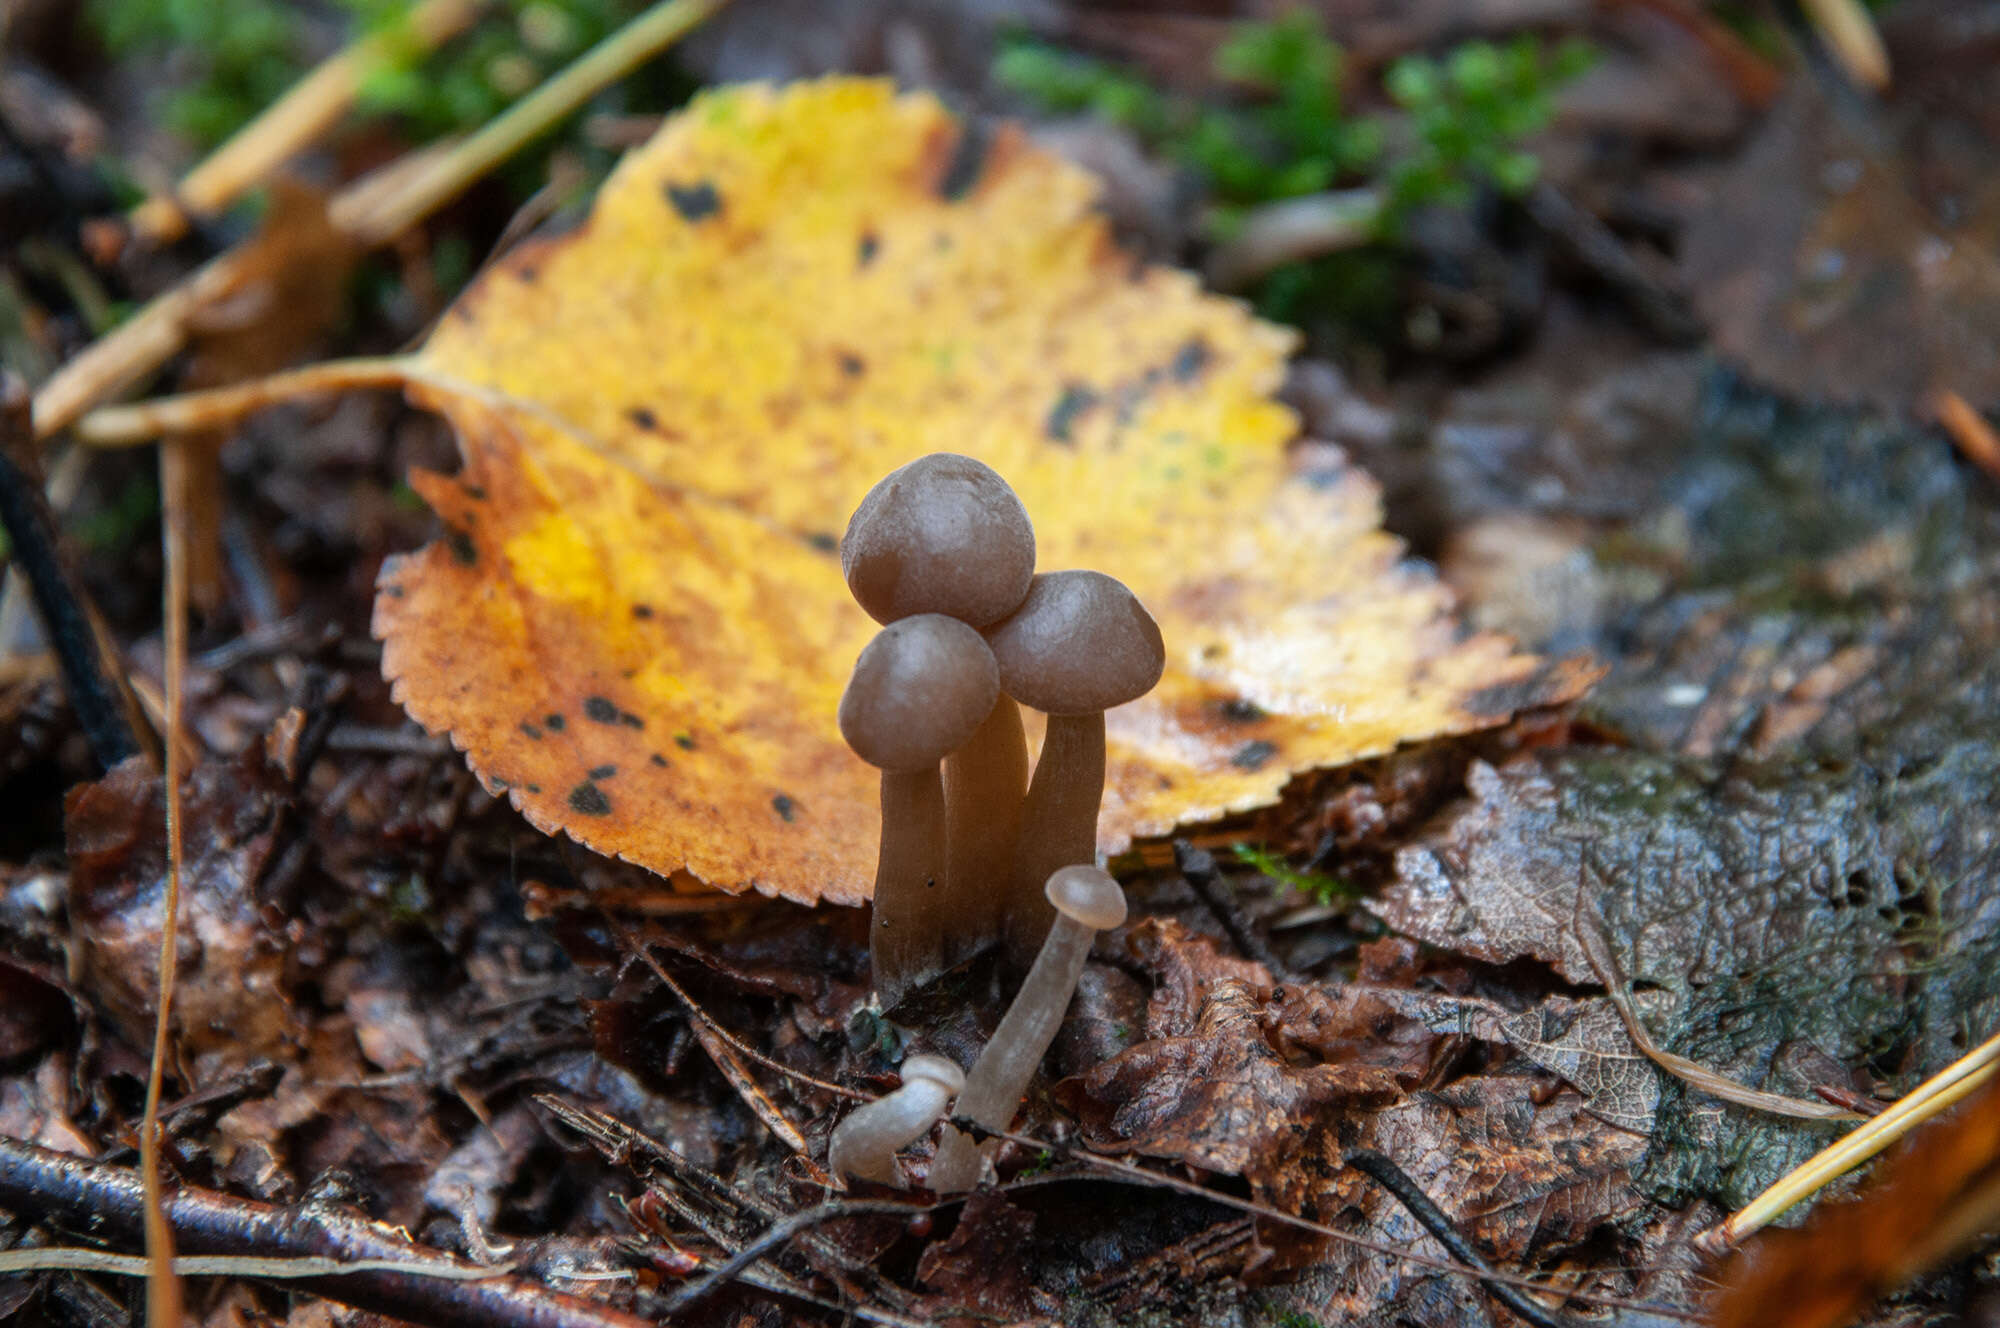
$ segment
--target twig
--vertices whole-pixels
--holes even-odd
[[[181,1250],[201,1254],[331,1258],[346,1264],[364,1260],[417,1263],[426,1267],[493,1272],[410,1241],[401,1231],[354,1214],[316,1205],[274,1206],[184,1186],[166,1198],[166,1216]],[[286,1284],[351,1306],[438,1328],[652,1328],[645,1319],[513,1275],[489,1276],[477,1281],[449,1280],[420,1271],[371,1270],[291,1280]],[[137,1240],[143,1226],[143,1190],[134,1172],[72,1157],[0,1136],[0,1206],[122,1241]]]
[[[419,169],[396,172],[396,188],[386,191],[365,178],[333,198],[329,215],[360,242],[373,245],[387,242],[449,200],[484,172],[547,129],[555,120],[722,7],[729,0],[671,0],[639,16],[478,133],[434,157],[426,154]],[[36,392],[33,413],[35,436],[43,439],[75,422],[93,405],[140,380],[182,349],[196,314],[235,292],[254,269],[257,251],[248,243],[219,255],[59,368]]]
[[[671,976],[651,953],[651,948],[615,920],[607,917],[631,952],[642,960],[654,974],[686,1007],[698,1031],[706,1029],[736,1053],[786,1077],[836,1095],[859,1101],[870,1101],[870,1095],[798,1070],[753,1049],[715,1022]]]
[[[150,198],[134,209],[129,220],[137,233],[157,243],[170,243],[186,232],[189,214],[199,217],[220,212],[333,127],[351,108],[366,77],[394,57],[398,43],[406,41],[414,54],[427,53],[466,28],[484,6],[484,0],[425,0],[400,19],[401,32],[366,35],[323,62],[187,173],[169,196]]]
[[[1380,191],[1364,188],[1307,195],[1259,205],[1248,213],[1237,233],[1214,249],[1203,267],[1210,285],[1222,291],[1241,291],[1279,266],[1365,245],[1375,238],[1383,204]]]
[[[151,1267],[147,1284],[147,1317],[149,1328],[181,1328],[183,1295],[173,1268],[173,1239],[164,1208],[160,1155],[162,1131],[159,1117],[166,1063],[169,1057],[172,1008],[177,973],[179,912],[184,855],[182,807],[182,726],[189,578],[188,492],[193,479],[188,447],[170,442],[159,454],[165,582],[164,628],[165,742],[164,794],[167,865],[156,970],[158,983],[155,1025],[140,1132],[140,1170],[145,1203],[144,1230],[146,1254]]]
[[[227,427],[254,411],[303,396],[363,389],[399,388],[411,381],[414,361],[407,357],[363,357],[318,363],[237,384],[94,410],[78,422],[77,441],[96,447],[138,446],[172,434]]]
[[[1694,1244],[1708,1253],[1718,1253],[1755,1232],[1840,1175],[1883,1151],[1918,1125],[1958,1102],[2000,1073],[2000,1034],[1996,1034],[1898,1100],[1895,1104],[1784,1175],[1740,1211],[1694,1238]]]
[[[774,1224],[756,1239],[745,1245],[729,1259],[673,1295],[668,1301],[669,1313],[679,1313],[700,1303],[726,1283],[736,1279],[742,1272],[803,1232],[827,1222],[850,1216],[885,1215],[910,1215],[932,1211],[934,1205],[886,1200],[833,1200],[793,1214]]]
[[[1660,1047],[1644,1024],[1633,1000],[1628,984],[1599,923],[1588,905],[1580,882],[1573,929],[1588,961],[1605,988],[1629,1035],[1641,1052],[1670,1074],[1703,1093],[1734,1104],[1792,1118],[1827,1121],[1853,1121],[1863,1119],[1858,1113],[1823,1102],[1807,1101],[1751,1088],[1694,1061]]]
[[[1177,868],[1198,899],[1221,925],[1239,952],[1268,969],[1274,976],[1283,979],[1289,977],[1289,969],[1255,931],[1222,882],[1213,855],[1185,840],[1175,840],[1173,848]]]
[[[1417,1254],[1406,1247],[1370,1240],[1272,1207],[1073,1146],[1061,1144],[1010,1131],[988,1129],[966,1117],[952,1117],[948,1122],[980,1142],[987,1138],[1001,1138],[1029,1148],[1068,1157],[1098,1171],[1104,1177],[1180,1192],[1209,1202],[1315,1234],[1350,1247],[1429,1269],[1543,1293],[1549,1288],[1531,1278],[1490,1269],[1483,1272],[1454,1261]],[[1693,1323],[1703,1323],[1702,1315],[1676,1307],[1589,1292],[1571,1292],[1567,1297],[1574,1303],[1640,1311],[1664,1318]],[[1045,1173],[1034,1181],[1046,1184],[1051,1178]]]
[[[603,87],[622,78],[723,7],[729,0],[664,0],[641,14],[467,139],[408,184],[401,195],[356,221],[353,232],[363,243],[378,243],[393,237],[457,196],[461,191],[572,112]]]
[[[109,646],[110,639],[62,554],[54,519],[34,466],[28,396],[19,381],[0,368],[0,520],[12,545],[12,560],[27,579],[51,647],[56,654],[69,700],[99,768],[107,770],[142,750],[141,734],[148,736],[136,700],[121,686],[124,674]]]
[[[1670,345],[1692,345],[1703,339],[1704,326],[1683,297],[1663,286],[1637,261],[1611,229],[1594,214],[1575,204],[1565,193],[1545,181],[1531,188],[1523,202],[1530,217],[1578,264],[1619,298],[1651,335]]]
[[[1859,85],[1876,92],[1887,91],[1891,81],[1891,67],[1885,47],[1872,19],[1860,0],[1802,0],[1803,7],[1842,70]]]
[[[1991,479],[2000,480],[2000,436],[1979,412],[1955,391],[1944,389],[1933,394],[1930,402],[1932,410],[1961,453]]]
[[[442,1278],[448,1280],[484,1280],[512,1269],[511,1263],[462,1267],[420,1264],[398,1259],[369,1259],[349,1261],[314,1256],[276,1257],[216,1255],[212,1256],[176,1256],[172,1261],[173,1273],[183,1276],[219,1276],[278,1281],[344,1275],[374,1271],[393,1271],[413,1276]],[[0,1251],[0,1276],[43,1271],[87,1271],[139,1277],[147,1276],[151,1265],[148,1258],[79,1247],[34,1247]]]
[[[1489,1293],[1514,1313],[1537,1328],[1567,1328],[1565,1322],[1528,1298],[1520,1289],[1494,1277],[1494,1269],[1429,1198],[1422,1188],[1386,1155],[1370,1149],[1353,1149],[1344,1155],[1345,1162],[1380,1183],[1458,1262],[1478,1271]]]

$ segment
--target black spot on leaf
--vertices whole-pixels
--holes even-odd
[[[1234,697],[1223,702],[1217,707],[1223,719],[1235,723],[1252,723],[1268,718],[1268,713],[1253,702],[1241,697]]]
[[[638,428],[649,431],[655,430],[658,426],[658,418],[652,410],[643,406],[636,406],[628,409],[626,413],[629,420]]]
[[[1045,434],[1052,441],[1067,445],[1073,442],[1072,429],[1076,419],[1097,402],[1097,394],[1084,384],[1069,384],[1048,413],[1044,426]]]
[[[666,758],[658,752],[651,754],[649,758],[650,763],[655,767],[664,768],[669,764]]]
[[[592,780],[608,779],[615,776],[618,768],[615,764],[605,764],[593,768],[588,771],[588,777]]]
[[[1263,740],[1257,740],[1245,744],[1232,755],[1231,764],[1245,771],[1252,772],[1259,771],[1279,750],[1274,743]]]
[[[797,808],[796,802],[786,794],[780,793],[772,798],[772,807],[783,821],[787,823],[793,822]]]
[[[821,553],[831,554],[838,552],[838,539],[830,533],[821,531],[808,534],[806,540],[808,546]]]
[[[587,781],[577,785],[569,792],[567,800],[569,807],[579,814],[595,816],[610,815],[611,805],[609,798],[593,783]]]
[[[634,603],[631,608],[632,615],[635,619],[648,620],[654,617],[654,610],[651,605],[643,603]]]
[[[1177,382],[1186,383],[1198,377],[1211,361],[1212,353],[1206,342],[1197,336],[1184,344],[1177,352],[1168,371]]]
[[[879,237],[872,232],[865,232],[860,236],[857,246],[857,266],[864,269],[871,265],[880,251]]]
[[[682,750],[691,751],[695,750],[697,745],[695,738],[691,734],[681,733],[675,735],[674,741]]]
[[[690,223],[697,223],[715,215],[721,210],[722,200],[713,183],[706,180],[684,185],[670,182],[665,187],[669,202],[682,219]]]
[[[445,536],[445,543],[455,561],[466,566],[477,566],[478,558],[477,549],[470,535],[461,530],[449,530]]]
[[[850,377],[859,377],[866,371],[866,363],[862,357],[853,353],[844,351],[839,354],[838,361],[842,372]]]
[[[524,722],[519,725],[520,732],[530,739],[539,741],[543,735],[542,729],[531,722]]]
[[[614,724],[618,722],[620,713],[619,708],[607,698],[593,694],[584,700],[583,709],[585,716],[595,722],[606,724]]]
[[[551,731],[560,732],[565,728],[565,717],[559,713],[551,713],[544,717],[544,726]]]

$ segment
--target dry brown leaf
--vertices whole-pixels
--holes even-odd
[[[1330,446],[1288,443],[1295,417],[1273,400],[1291,336],[1200,290],[1187,274],[1137,265],[1109,240],[1091,177],[1002,131],[966,130],[928,95],[899,95],[879,80],[835,79],[781,89],[753,85],[705,95],[623,164],[578,232],[518,248],[468,291],[418,358],[423,394],[459,428],[463,473],[415,477],[452,534],[384,570],[375,618],[387,673],[412,715],[465,748],[475,769],[539,826],[649,867],[805,901],[865,899],[876,859],[875,773],[846,751],[833,722],[838,692],[874,625],[847,597],[834,543],[856,501],[885,472],[933,449],[977,455],[1013,482],[1037,523],[1043,569],[1091,566],[1126,580],[1158,616],[1170,650],[1166,678],[1150,698],[1113,712],[1101,849],[1274,799],[1290,774],[1501,721],[1517,708],[1574,697],[1590,679],[1579,664],[1544,665],[1496,636],[1460,633],[1444,590],[1379,529],[1378,489]]]

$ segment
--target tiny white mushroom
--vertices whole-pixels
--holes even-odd
[[[906,1187],[894,1155],[926,1133],[944,1114],[950,1099],[961,1091],[966,1077],[956,1064],[940,1056],[918,1055],[909,1057],[901,1066],[902,1084],[898,1089],[853,1111],[834,1129],[829,1150],[829,1167],[838,1175],[863,1179],[898,1188]]]
[[[991,1130],[1008,1127],[1036,1068],[1052,1042],[1076,988],[1097,932],[1123,925],[1128,906],[1121,886],[1096,866],[1071,865],[1050,875],[1044,891],[1056,917],[1017,995],[967,1077],[956,1112]],[[930,1188],[941,1194],[968,1190],[978,1183],[983,1155],[997,1150],[997,1143],[978,1148],[968,1135],[948,1126],[930,1173]]]

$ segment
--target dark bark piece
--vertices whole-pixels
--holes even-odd
[[[38,466],[32,464],[35,446],[28,395],[18,381],[0,367],[0,518],[11,543],[13,561],[23,572],[60,669],[68,697],[101,772],[142,751],[156,758],[151,732],[127,686],[110,637],[61,548],[56,524],[41,486]]]
[[[267,1257],[316,1257],[355,1260],[401,1259],[465,1269],[477,1266],[410,1241],[400,1231],[335,1207],[306,1204],[278,1207],[185,1186],[167,1196],[165,1206],[178,1253]],[[343,1276],[289,1279],[280,1285],[415,1323],[443,1328],[648,1328],[648,1320],[506,1274],[476,1281],[451,1280],[385,1271],[365,1271]],[[0,1138],[0,1206],[134,1245],[139,1240],[144,1206],[136,1172],[84,1161],[12,1139]]]

